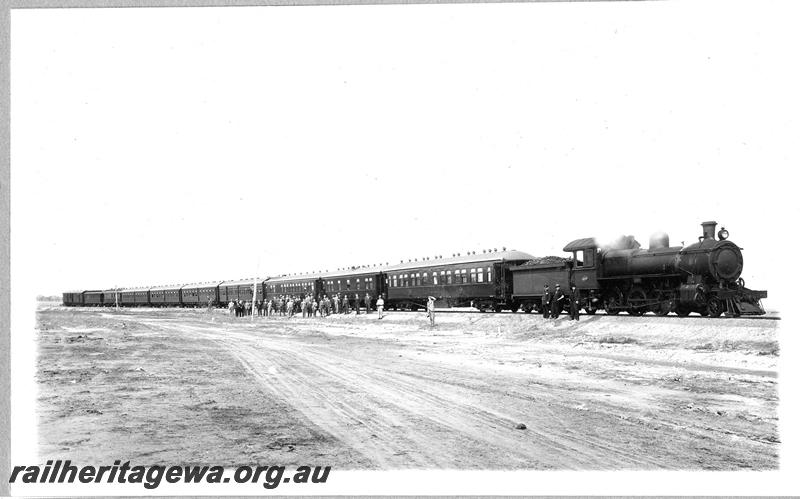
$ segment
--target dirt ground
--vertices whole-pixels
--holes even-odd
[[[582,316],[580,323],[522,314],[437,314],[437,326],[431,330],[423,313],[391,312],[379,322],[376,314],[322,318],[232,318],[224,311],[165,309],[73,309],[42,305],[37,313],[40,456],[90,464],[129,460],[135,464],[327,464],[339,469],[676,469],[699,470],[777,469],[780,442],[777,427],[778,321]]]

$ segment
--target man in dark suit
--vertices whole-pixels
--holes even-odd
[[[573,284],[571,287],[570,304],[570,319],[573,320],[579,321],[580,299],[580,291],[575,288],[577,287]]]
[[[551,303],[551,318],[557,319],[562,309],[563,301],[565,297],[563,292],[560,287],[560,284],[556,284],[555,291]]]

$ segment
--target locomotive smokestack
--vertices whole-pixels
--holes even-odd
[[[717,222],[713,221],[702,222],[703,234],[703,239],[708,239],[715,240],[715,231]]]

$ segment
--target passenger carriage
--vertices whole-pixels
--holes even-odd
[[[448,258],[432,259],[403,263],[385,268],[383,272],[386,280],[387,306],[393,308],[423,308],[429,296],[436,297],[436,307],[460,307],[473,306],[481,311],[490,310],[500,311],[504,309],[516,310],[512,297],[512,281],[509,268],[534,258],[526,253],[514,250],[508,250],[469,254]]]
[[[150,288],[150,296],[149,298],[151,306],[158,307],[173,307],[182,305],[180,291],[182,286],[178,285],[169,285],[167,286],[159,286]]]
[[[315,297],[322,293],[322,285],[320,277],[323,274],[317,273],[310,273],[306,274],[287,275],[269,278],[263,285],[265,299],[279,298],[286,295],[303,297],[310,295]]]
[[[256,287],[256,302],[264,299],[263,290],[264,278],[252,278],[250,279],[243,279],[239,280],[225,281],[219,284],[218,289],[219,301],[223,306],[227,305],[230,301],[240,300],[244,302],[253,301],[253,288]]]
[[[118,304],[122,305],[120,298],[121,289],[108,289],[103,291],[103,304],[106,306],[114,306]]]
[[[83,306],[83,291],[70,291],[62,293],[62,301],[63,305],[68,306]]]
[[[102,291],[98,290],[88,290],[83,292],[83,304],[86,306],[102,306],[103,302],[103,295]]]
[[[385,281],[380,267],[362,267],[353,269],[339,270],[320,275],[320,291],[316,296],[321,297],[326,295],[330,298],[338,294],[344,298],[345,294],[352,302],[357,294],[359,298],[359,305],[364,304],[366,294],[370,295],[371,303],[370,308],[375,309],[378,296],[385,292]]]
[[[184,285],[180,290],[181,298],[181,305],[188,307],[200,307],[207,306],[211,302],[212,306],[218,306],[222,304],[219,297],[219,282],[208,282],[206,283],[196,283]]]
[[[140,307],[149,306],[149,288],[139,287],[141,288],[127,288],[120,290],[120,305],[125,306],[131,306]]]

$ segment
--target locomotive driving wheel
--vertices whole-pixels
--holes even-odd
[[[635,287],[629,292],[627,302],[629,307],[628,310],[629,315],[636,316],[642,316],[647,310],[647,298],[643,289],[639,287]]]
[[[617,299],[613,297],[607,299],[605,309],[607,315],[618,315],[620,311],[618,307]]]
[[[669,294],[657,291],[653,291],[647,295],[652,304],[649,309],[658,316],[667,316],[671,310],[672,305]]]

